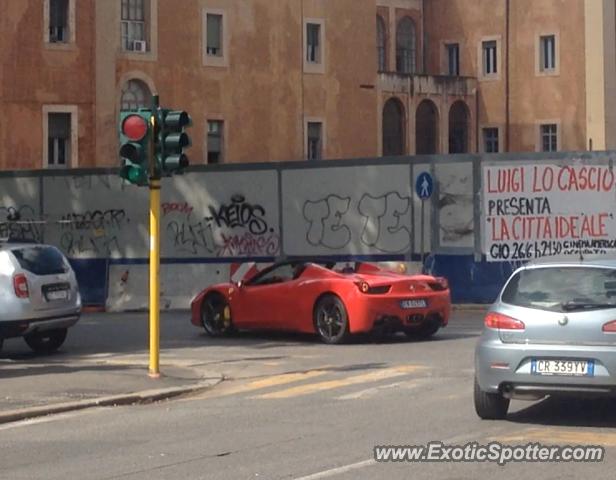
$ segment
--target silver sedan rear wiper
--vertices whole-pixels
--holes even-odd
[[[616,303],[608,303],[586,302],[580,302],[570,301],[561,303],[562,310],[567,311],[583,310],[592,309],[601,309],[616,308]]]

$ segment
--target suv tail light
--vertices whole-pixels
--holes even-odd
[[[29,298],[29,293],[28,282],[26,277],[22,272],[21,274],[17,274],[13,276],[13,284],[15,293],[18,298]]]
[[[493,312],[488,312],[485,318],[484,322],[486,327],[495,329],[516,330],[525,330],[525,324],[521,321],[505,315],[499,313]]]
[[[616,320],[605,323],[602,328],[603,333],[604,332],[611,333],[616,333]]]

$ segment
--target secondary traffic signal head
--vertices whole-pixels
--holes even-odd
[[[148,184],[149,172],[149,155],[151,136],[151,111],[147,110],[140,110],[136,112],[128,112],[124,111],[120,113],[120,122],[119,126],[120,146],[119,153],[121,160],[120,176],[129,182],[137,185],[144,186]]]
[[[183,150],[191,146],[191,141],[188,135],[184,130],[192,124],[191,119],[187,112],[183,111],[174,111],[166,109],[159,109],[157,116],[157,134],[156,138],[157,156],[157,166],[162,175],[170,176],[175,173],[182,173],[185,168],[189,166],[189,159]]]

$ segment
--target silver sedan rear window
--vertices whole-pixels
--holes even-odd
[[[564,312],[616,308],[616,269],[585,266],[578,266],[566,267],[545,267],[522,270],[513,276],[506,286],[500,299],[505,303],[525,307],[536,308]]]

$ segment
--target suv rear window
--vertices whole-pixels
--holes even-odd
[[[56,248],[45,246],[31,246],[12,250],[13,255],[16,257],[21,267],[22,268],[36,275],[49,275],[67,273],[67,268],[63,256]]]
[[[510,281],[501,295],[502,301],[512,305],[563,312],[612,308],[616,308],[616,269],[592,267],[543,267],[519,271]]]

